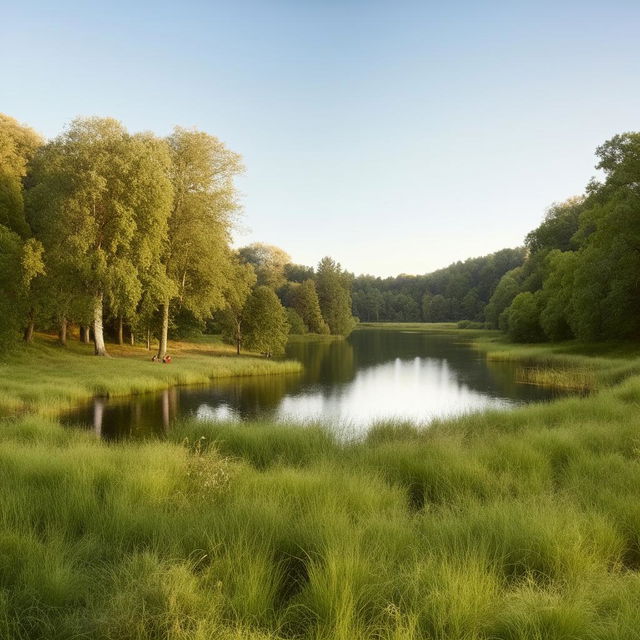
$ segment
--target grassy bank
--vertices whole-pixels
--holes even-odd
[[[58,347],[53,337],[38,335],[33,345],[23,345],[0,361],[0,412],[31,411],[53,415],[95,395],[116,396],[157,390],[176,385],[204,383],[219,377],[275,374],[300,371],[302,366],[296,362],[280,362],[244,355],[236,357],[232,348],[211,337],[204,338],[194,342],[170,342],[170,351],[174,360],[168,365],[151,362],[152,353],[141,347],[109,345],[110,358],[95,358],[92,346],[70,341],[66,348]]]
[[[546,386],[583,391],[592,391],[619,383],[632,376],[640,375],[640,346],[630,343],[582,343],[575,341],[558,343],[528,344],[523,345],[511,343],[495,334],[480,336],[473,342],[475,346],[486,354],[487,359],[491,361],[513,362],[519,365],[518,377],[520,381]]]
[[[0,493],[0,638],[80,638],[125,640],[237,638],[390,639],[506,639],[635,638],[640,627],[640,453],[640,380],[636,378],[598,395],[525,408],[512,412],[493,412],[435,424],[427,431],[404,425],[379,426],[362,442],[343,443],[323,428],[260,424],[234,425],[183,422],[171,435],[173,442],[105,444],[40,416],[7,420],[0,430],[0,484],[11,489]]]

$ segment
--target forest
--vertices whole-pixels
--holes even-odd
[[[633,340],[640,337],[640,215],[640,133],[625,133],[612,137],[596,150],[601,179],[592,178],[583,194],[550,207],[541,225],[527,235],[525,242],[527,253],[526,262],[503,275],[485,310],[485,320],[490,327],[500,327],[515,342],[557,341],[576,338],[582,341]]]
[[[466,320],[476,322],[484,322],[484,310],[502,276],[523,264],[526,256],[525,248],[502,250],[492,254],[455,263],[426,275],[400,275],[396,277],[384,278],[367,275],[362,275],[354,279],[353,298],[354,315],[364,322],[442,322]]]
[[[583,194],[550,206],[541,224],[527,235],[522,246],[459,262],[425,275],[401,275],[386,278],[348,273],[333,259],[325,256],[316,267],[294,264],[285,250],[259,242],[234,250],[231,235],[241,205],[234,180],[243,170],[241,157],[209,133],[177,127],[166,139],[147,133],[130,134],[118,121],[106,118],[76,118],[58,137],[46,142],[30,128],[0,114],[0,341],[4,350],[21,337],[29,343],[36,328],[57,331],[60,344],[66,344],[68,327],[74,325],[82,342],[93,340],[96,355],[108,354],[104,336],[118,343],[142,341],[164,358],[169,336],[180,337],[203,331],[221,332],[226,342],[268,355],[282,352],[289,333],[348,335],[357,322],[459,322],[463,325],[501,329],[514,342],[633,339],[640,335],[640,298],[638,294],[640,266],[640,133],[618,134],[596,149],[600,179],[592,178]]]
[[[633,340],[640,337],[640,162],[640,133],[624,133],[613,137],[596,150],[601,177],[591,179],[583,194],[549,206],[541,224],[525,236],[524,248],[503,250],[488,256],[466,260],[424,276],[402,276],[384,279],[366,276],[355,278],[353,296],[354,314],[364,321],[416,322],[461,321],[483,323],[487,328],[500,329],[514,342],[562,341],[576,338],[582,341]]]
[[[178,127],[165,139],[149,133],[131,134],[114,118],[77,118],[57,137],[46,143],[30,128],[5,115],[0,115],[0,339],[4,350],[16,342],[21,332],[24,340],[31,343],[35,329],[57,331],[60,345],[66,345],[68,329],[73,324],[82,342],[93,340],[96,355],[107,355],[105,335],[118,343],[144,341],[149,349],[157,343],[157,358],[166,357],[168,335],[183,336],[213,324],[240,353],[242,347],[268,355],[282,351],[289,332],[347,335],[356,323],[351,314],[350,278],[332,258],[323,258],[316,269],[296,269],[284,251],[258,242],[235,251],[231,235],[240,204],[234,180],[243,170],[241,157],[208,133]],[[286,309],[275,291],[286,287]]]

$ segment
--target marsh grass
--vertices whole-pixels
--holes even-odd
[[[561,368],[549,366],[544,367],[540,366],[531,366],[527,367],[519,367],[516,372],[516,382],[583,392],[587,392],[595,390],[598,386],[598,378],[596,370],[577,366],[573,367]]]
[[[174,361],[168,365],[151,362],[152,353],[141,347],[110,345],[111,358],[97,358],[92,355],[92,347],[70,341],[66,348],[57,346],[54,338],[40,334],[33,345],[23,345],[0,362],[0,412],[35,411],[53,416],[96,395],[119,396],[159,390],[170,386],[206,383],[215,378],[238,376],[281,374],[302,371],[298,362],[269,360],[250,356],[234,356],[232,348],[214,339],[204,339],[198,342],[172,342],[169,347]]]
[[[587,392],[617,384],[630,377],[640,375],[640,350],[637,345],[626,343],[586,343],[572,342],[525,345],[511,344],[494,332],[487,335],[479,335],[472,344],[475,348],[485,353],[487,360],[495,362],[511,362],[517,365],[516,379],[521,382],[563,389]]]
[[[638,638],[640,589],[640,379],[633,378],[609,390],[509,412],[493,411],[434,423],[427,429],[405,424],[380,424],[360,441],[346,441],[320,425],[242,424],[180,422],[167,441],[105,444],[80,431],[63,428],[52,418],[29,416],[4,421],[0,434],[0,611],[0,638],[85,638],[130,640],[235,638],[251,639],[430,639]]]

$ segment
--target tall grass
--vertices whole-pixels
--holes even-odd
[[[188,421],[179,424],[166,442],[104,444],[81,431],[63,429],[52,419],[34,415],[3,421],[0,437],[0,638],[79,638],[133,640],[229,638],[258,639],[462,639],[636,638],[640,627],[640,451],[640,379],[634,378],[599,394],[505,412],[490,412],[432,424],[426,429],[406,424],[380,424],[362,441],[346,441],[319,425],[304,426],[258,423],[237,425]]]

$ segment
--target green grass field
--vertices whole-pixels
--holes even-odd
[[[205,383],[214,378],[238,376],[281,374],[301,371],[301,364],[290,361],[275,361],[249,355],[235,356],[234,348],[211,336],[190,342],[171,342],[169,346],[174,361],[168,365],[150,362],[153,353],[141,347],[109,345],[110,358],[95,358],[92,346],[70,341],[66,348],[58,347],[53,336],[39,335],[33,345],[22,345],[0,362],[0,412],[35,411],[43,414],[54,415],[96,395],[117,396],[147,392],[178,385]]]
[[[640,377],[632,377],[584,397],[574,397],[506,412],[494,411],[435,423],[422,430],[407,424],[380,424],[362,441],[345,441],[324,427],[255,423],[241,425],[187,421],[176,425],[168,441],[103,443],[84,432],[61,427],[53,417],[32,414],[0,420],[0,639],[206,640],[212,639],[415,640],[635,639],[640,631]]]

